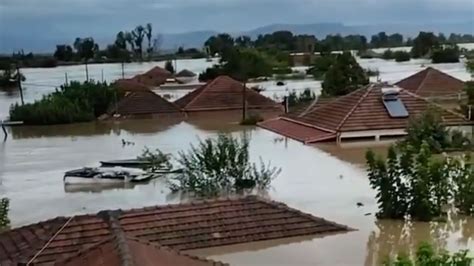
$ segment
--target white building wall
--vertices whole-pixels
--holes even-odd
[[[380,140],[381,137],[388,136],[390,137],[403,136],[407,134],[405,130],[406,129],[391,129],[389,130],[375,130],[357,131],[343,132],[339,134],[338,140],[339,142],[344,140],[345,139],[349,139],[366,138],[373,137],[376,141]]]

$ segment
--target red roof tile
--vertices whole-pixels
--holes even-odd
[[[165,69],[162,68],[158,66],[156,66],[151,69],[143,74],[136,75],[136,76],[132,78],[134,80],[140,83],[144,84],[148,86],[159,86],[165,83],[167,79],[172,78],[173,74]]]
[[[111,211],[101,212],[96,215],[84,215],[67,218],[60,218],[12,230],[0,234],[0,265],[7,265],[15,263],[32,261],[37,265],[47,265],[70,258],[80,253],[85,254],[84,250],[94,250],[92,254],[86,258],[102,255],[112,260],[109,247],[105,246],[103,250],[96,250],[94,246],[108,241],[110,237],[119,235],[114,228],[119,227],[125,236],[171,248],[177,251],[195,249],[265,240],[314,235],[335,232],[343,232],[351,229],[344,226],[292,209],[281,203],[266,200],[253,196],[243,198],[231,199],[219,199],[182,204],[161,206],[123,211],[119,211],[117,218],[118,223],[113,223],[103,214]],[[120,253],[133,253],[138,254],[144,250],[141,244],[124,244],[123,236],[118,240],[122,245]],[[24,232],[28,232],[35,235],[28,237]]]
[[[160,114],[161,113],[180,113],[180,108],[173,103],[169,102],[160,96],[149,90],[147,91],[139,91],[128,93],[121,101],[117,103],[117,107],[110,113],[123,115],[125,116],[130,115]]]
[[[202,111],[223,110],[242,109],[242,98],[243,84],[227,76],[220,76],[179,99],[175,103],[185,111]],[[281,105],[251,89],[246,88],[246,94],[247,108],[262,109],[267,108],[282,109]]]
[[[144,91],[149,91],[149,88],[145,85],[140,83],[133,79],[120,79],[114,82],[114,86],[118,89],[123,92],[127,92]]]
[[[441,117],[445,125],[465,125],[471,123],[459,114],[452,112],[430,102],[423,98],[405,90],[400,90],[399,97],[403,102],[409,114],[408,118],[393,118],[388,114],[382,101],[382,93],[381,89],[383,85],[379,84],[373,84],[357,90],[349,94],[322,104],[315,104],[304,109],[299,114],[295,113],[289,114],[285,122],[280,122],[275,125],[266,126],[266,122],[259,124],[263,127],[281,134],[301,141],[302,137],[305,142],[313,142],[319,140],[323,132],[342,132],[391,129],[405,129],[408,124],[409,118],[416,116],[427,110],[431,106],[433,106],[441,111]],[[308,130],[304,131],[301,124],[319,129],[321,131],[314,131],[314,137],[308,136],[312,132]],[[299,125],[288,125],[289,122]]]
[[[463,92],[465,86],[464,82],[458,79],[436,69],[431,67],[429,67],[419,72],[400,81],[395,84],[396,85],[420,96],[425,97],[431,97],[444,96],[455,95]]]
[[[279,118],[267,120],[258,124],[261,127],[266,129],[302,142],[307,143],[326,140],[332,139],[336,137],[336,133],[323,130],[301,123],[295,120],[291,120],[284,117]]]

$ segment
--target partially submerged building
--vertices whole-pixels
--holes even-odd
[[[406,135],[406,128],[410,119],[426,111],[432,107],[439,111],[444,125],[451,127],[460,127],[473,124],[461,115],[443,108],[407,90],[383,84],[371,84],[346,95],[328,101],[320,102],[316,100],[305,108],[297,112],[288,114],[275,119],[271,119],[258,124],[261,127],[305,143],[312,143],[324,141],[363,140],[377,140],[398,137]],[[469,125],[465,130],[471,130]]]
[[[168,80],[173,78],[173,74],[167,70],[158,66],[156,66],[151,69],[143,74],[139,74],[131,79],[137,82],[148,86],[157,87],[167,82]]]
[[[180,108],[173,103],[168,101],[150,90],[145,90],[143,91],[139,91],[127,92],[122,100],[119,101],[109,112],[109,117],[122,118],[135,118],[139,117],[141,118],[145,117],[160,118],[183,118],[185,114],[181,112]]]
[[[197,75],[193,72],[189,70],[185,69],[183,69],[175,75],[174,76],[176,80],[180,83],[185,84],[195,80]]]
[[[283,106],[280,104],[262,95],[257,92],[246,87],[240,82],[233,79],[228,76],[220,76],[198,88],[174,102],[189,116],[203,116],[214,117],[219,114],[227,116],[232,115],[236,115],[240,118],[243,111],[245,97],[245,108],[248,115],[256,114],[267,118],[277,116],[283,112]]]
[[[133,79],[119,79],[114,82],[113,85],[116,88],[121,92],[124,93],[128,92],[145,91],[150,91],[149,87],[144,84],[140,83]]]
[[[254,195],[242,198],[234,198],[218,199],[182,204],[159,206],[138,209],[110,211],[103,211],[93,215],[80,215],[69,217],[61,217],[13,229],[0,234],[0,265],[10,266],[17,265],[143,265],[155,265],[172,266],[181,265],[200,266],[225,264],[198,257],[187,255],[187,251],[255,242],[282,239],[290,240],[295,237],[306,237],[310,239],[317,236],[350,231],[350,228],[304,213],[280,203],[263,199]]]
[[[458,100],[464,91],[465,83],[461,80],[431,67],[429,67],[394,84],[395,85],[419,96],[432,99],[442,99],[444,98]]]

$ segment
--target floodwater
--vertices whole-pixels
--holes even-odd
[[[147,184],[117,187],[65,187],[62,181],[64,171],[84,166],[95,166],[100,160],[123,159],[137,156],[145,146],[159,148],[165,152],[174,154],[203,138],[225,132],[239,135],[245,132],[251,136],[250,151],[252,161],[257,161],[260,157],[283,170],[273,182],[265,196],[314,215],[352,227],[357,231],[314,238],[308,237],[262,242],[195,251],[191,252],[235,265],[377,265],[386,255],[413,249],[416,244],[423,240],[428,240],[450,250],[467,249],[474,250],[474,218],[452,217],[448,223],[422,223],[404,224],[398,221],[377,221],[374,216],[376,209],[375,194],[369,185],[363,165],[363,146],[336,147],[332,144],[306,146],[263,129],[239,126],[234,123],[223,121],[162,122],[155,120],[133,120],[121,122],[95,123],[40,127],[9,127],[10,138],[0,145],[0,195],[11,198],[10,218],[14,227],[54,217],[95,212],[104,209],[125,209],[190,200],[171,194],[163,180],[159,179]],[[386,148],[382,145],[375,147],[375,151],[384,152]],[[131,141],[132,145],[122,146],[122,140]],[[358,201],[364,205],[357,208]]]
[[[167,122],[152,120],[134,120],[118,122],[109,122],[40,127],[27,126],[8,128],[9,136],[7,142],[0,142],[0,197],[9,197],[11,201],[10,219],[15,227],[59,216],[96,212],[103,209],[132,208],[190,200],[170,193],[164,181],[159,179],[147,184],[101,187],[65,187],[61,179],[65,171],[85,166],[96,166],[100,160],[123,159],[138,156],[145,146],[174,154],[203,138],[213,136],[222,131],[238,135],[244,132],[251,134],[251,158],[256,161],[260,157],[274,165],[282,168],[282,172],[273,182],[266,196],[304,211],[358,229],[352,232],[316,238],[307,237],[193,251],[193,253],[237,265],[376,265],[388,254],[412,250],[418,242],[428,240],[450,250],[467,249],[474,250],[474,219],[465,217],[451,217],[448,223],[424,223],[404,224],[398,221],[377,221],[374,216],[376,209],[375,194],[369,185],[364,168],[364,152],[369,145],[377,152],[385,154],[387,144],[351,144],[340,147],[330,144],[305,146],[300,143],[258,128],[241,127],[231,122],[212,120],[207,121]],[[84,80],[84,66],[69,66],[46,69],[22,69],[26,77],[24,94],[26,103],[37,100],[63,83],[66,72],[69,80]],[[395,82],[422,69],[422,65],[429,66],[429,62],[421,60],[400,63],[375,59],[358,59],[363,68],[379,69],[381,80]],[[273,98],[280,98],[293,90],[299,91],[309,88],[319,95],[322,83],[312,80],[286,81],[285,86],[277,86],[274,80],[255,84],[265,89],[264,94]],[[89,73],[93,79],[112,81],[121,77],[121,64],[89,65]],[[10,105],[19,101],[18,91],[0,91],[0,119],[7,118]],[[465,71],[463,63],[434,65],[439,69],[464,80],[469,79],[469,74]],[[186,68],[197,73],[214,63],[199,60],[177,60],[178,70]],[[126,64],[125,69],[126,78],[141,73],[162,62]],[[160,91],[159,94],[169,94],[173,100],[183,95],[189,91]],[[122,140],[131,141],[132,145],[122,146]],[[364,205],[357,208],[358,201]]]
[[[74,66],[62,66],[54,68],[25,68],[21,70],[27,79],[23,84],[25,102],[32,102],[53,91],[60,86],[65,83],[65,77],[67,73],[68,81],[77,80],[81,81],[85,80],[85,69],[84,65],[78,65]],[[464,62],[448,64],[431,64],[429,60],[418,59],[400,63],[379,59],[361,59],[357,59],[363,68],[375,70],[379,70],[380,74],[379,78],[384,81],[393,83],[411,75],[421,70],[425,67],[432,66],[456,77],[462,80],[469,80],[471,75],[465,70]],[[307,80],[291,80],[285,81],[285,85],[281,86],[277,86],[276,81],[267,81],[255,83],[249,83],[249,86],[258,86],[265,90],[261,94],[276,100],[280,100],[291,91],[301,92],[307,88],[311,89],[318,96],[321,90],[321,81]],[[122,77],[122,71],[121,64],[89,64],[89,74],[91,79],[111,82]],[[210,66],[217,63],[218,59],[214,58],[212,62],[208,62],[204,59],[200,59],[176,60],[177,70],[188,69],[198,74]],[[4,91],[0,90],[0,120],[7,118],[10,106],[15,103],[20,102],[20,96],[18,90]],[[133,63],[125,64],[124,71],[126,78],[142,73],[157,65],[163,67],[165,62],[153,62]],[[189,90],[178,90],[169,89],[165,90],[154,90],[161,95],[166,95],[167,98],[173,101],[181,97],[189,92]],[[294,69],[300,71],[305,71],[306,67],[298,67]],[[371,80],[376,81],[378,77],[372,77]],[[468,47],[469,44],[464,44]]]

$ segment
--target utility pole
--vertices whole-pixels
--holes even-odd
[[[104,76],[103,69],[101,69],[101,81],[103,84],[104,80]]]
[[[245,121],[246,119],[246,78],[243,84],[242,91],[242,103],[243,101],[242,110],[242,121]]]
[[[124,79],[124,63],[123,59],[121,64],[122,74],[122,79]]]
[[[65,84],[67,87],[68,83],[68,76],[66,71],[65,73]]]
[[[20,93],[21,100],[21,104],[24,105],[24,99],[22,86],[21,81],[21,74],[19,66],[17,64],[17,69],[16,67],[17,73],[17,80],[18,86]]]

